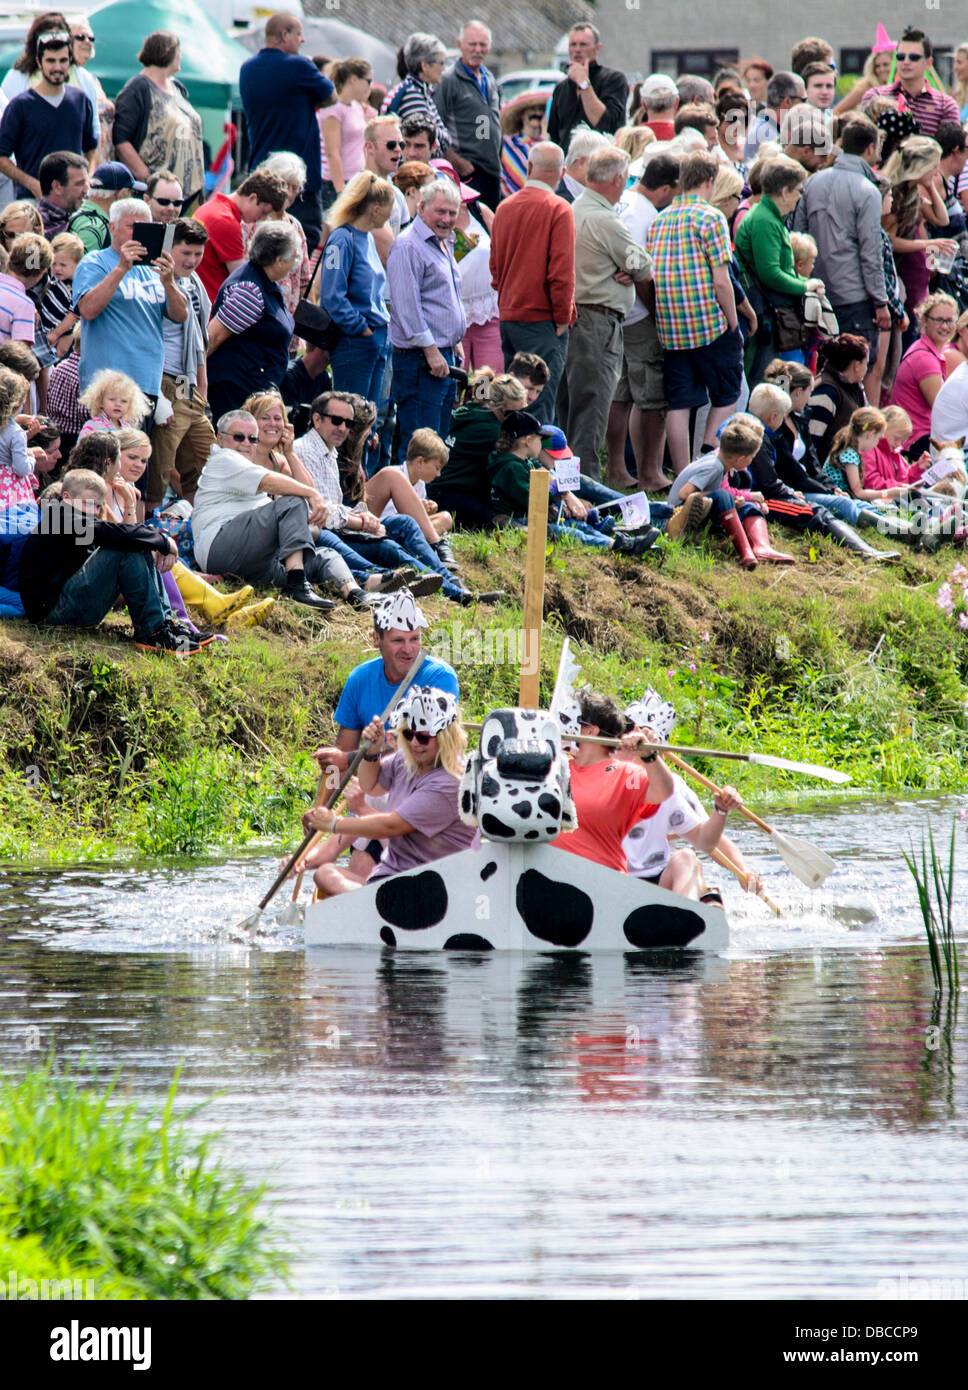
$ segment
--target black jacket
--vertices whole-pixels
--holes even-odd
[[[593,62],[589,67],[589,80],[594,93],[606,108],[599,124],[593,128],[604,134],[614,134],[625,122],[629,91],[629,87],[623,72],[605,67]],[[554,88],[549,117],[547,138],[561,147],[566,155],[571,135],[575,127],[582,124],[589,125],[577,86],[567,78]]]
[[[833,485],[823,473],[805,421],[799,416],[794,416],[799,436],[805,447],[805,451],[801,459],[794,458],[794,437],[786,422],[772,438],[775,448],[775,471],[782,482],[795,490],[805,493],[833,495]]]

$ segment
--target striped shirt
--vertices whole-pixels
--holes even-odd
[[[327,529],[338,530],[345,526],[349,513],[354,510],[366,510],[365,503],[353,508],[344,505],[340,478],[337,452],[327,447],[315,429],[310,429],[308,433],[294,442],[293,451],[303,464],[313,480],[314,485],[328,505]]]
[[[34,344],[36,311],[21,282],[13,276],[6,274],[0,274],[0,341],[16,340]]]
[[[225,291],[217,316],[220,322],[235,335],[241,334],[258,322],[266,309],[261,289],[256,282],[241,280],[229,286]]]
[[[391,311],[389,337],[393,348],[450,347],[460,342],[466,332],[467,320],[460,292],[460,277],[453,252],[453,233],[442,243],[419,215],[391,246],[386,269],[389,301]]]
[[[730,263],[732,255],[726,217],[697,194],[689,193],[678,196],[652,223],[646,238],[646,249],[652,258],[656,300],[656,325],[662,348],[667,351],[691,350],[711,343],[728,329],[726,318],[718,303],[713,278],[713,269]]]
[[[436,131],[436,144],[433,154],[442,155],[453,143],[449,132],[433,100],[431,86],[410,73],[395,91],[389,94],[382,110],[388,109],[390,101],[399,96],[394,112],[402,124],[409,116],[417,116]]]
[[[866,106],[874,97],[886,97],[898,100],[903,97],[904,108],[910,111],[917,121],[923,136],[934,137],[940,124],[945,121],[960,124],[959,106],[953,97],[933,89],[926,82],[921,92],[915,97],[903,91],[901,81],[897,80],[893,84],[874,88],[863,97],[862,106]]]

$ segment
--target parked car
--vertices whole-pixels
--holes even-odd
[[[550,93],[564,78],[564,73],[555,69],[531,69],[512,72],[501,78],[498,83],[501,105],[523,92],[533,90],[546,90]]]

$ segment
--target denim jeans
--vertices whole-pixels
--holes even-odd
[[[329,357],[336,389],[361,395],[367,400],[379,405],[385,369],[389,351],[386,324],[373,328],[372,337],[342,335]]]
[[[155,582],[153,556],[142,552],[124,552],[101,548],[93,553],[63,587],[57,601],[45,620],[48,626],[93,627],[102,621],[120,594],[128,608],[137,638],[142,639],[158,631],[166,616]]]
[[[316,540],[317,547],[328,547],[337,553],[345,562],[354,578],[365,579],[374,573],[380,572],[381,567],[362,557],[340,536],[334,532],[325,528],[320,530]]]
[[[443,592],[452,598],[462,587],[455,583],[453,574],[441,560],[436,552],[426,539],[414,518],[399,513],[383,521],[388,537],[404,547],[419,565],[440,573],[444,578]]]
[[[712,517],[717,520],[725,513],[735,510],[741,519],[751,515],[756,516],[762,515],[758,508],[752,504],[736,498],[724,488],[720,488],[705,494],[712,500]]]
[[[875,518],[882,514],[867,502],[857,500],[846,496],[842,497],[828,494],[804,494],[805,501],[812,506],[819,506],[825,508],[835,517],[851,525],[855,525],[862,511],[870,511]]]
[[[581,474],[581,483],[575,494],[581,500],[598,507],[608,503],[615,502],[624,497],[623,494]],[[662,530],[675,509],[663,502],[650,499],[650,524]],[[609,508],[610,514],[620,519],[619,508]]]
[[[430,427],[445,440],[449,432],[450,418],[456,394],[456,382],[450,377],[436,378],[431,375],[422,349],[393,349],[393,376],[394,394],[397,404],[399,427],[398,461],[403,464],[411,435],[416,429]],[[454,364],[454,349],[450,347],[439,349],[449,366]]]

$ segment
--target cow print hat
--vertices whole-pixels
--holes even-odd
[[[650,687],[646,689],[640,700],[629,705],[624,712],[636,728],[650,728],[660,742],[668,742],[677,718],[675,710],[671,703],[662,700],[658,693]]]
[[[405,719],[407,727],[414,731],[436,735],[458,718],[458,705],[454,696],[438,688],[427,686],[413,686],[398,705],[389,720],[389,728],[399,728]]]
[[[387,596],[373,609],[373,623],[375,628],[384,632],[394,629],[412,632],[421,627],[426,628],[428,624],[411,591],[404,587]]]

